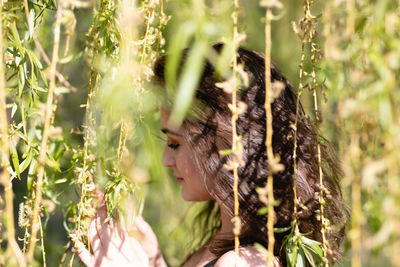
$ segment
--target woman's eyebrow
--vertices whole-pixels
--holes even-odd
[[[164,134],[168,134],[166,133],[178,136],[180,136],[182,135],[178,133],[166,128],[162,128],[161,130]]]

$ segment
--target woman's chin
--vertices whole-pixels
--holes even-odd
[[[201,195],[194,193],[185,192],[185,191],[182,187],[182,191],[181,193],[183,200],[190,202],[196,202],[212,200],[211,196],[207,194],[208,195]]]

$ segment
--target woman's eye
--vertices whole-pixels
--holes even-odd
[[[171,143],[172,144],[167,144],[168,147],[174,150],[179,149],[177,148],[181,145],[178,144],[175,144]]]

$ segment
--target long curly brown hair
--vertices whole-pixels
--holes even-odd
[[[239,116],[237,123],[237,133],[242,136],[244,165],[239,167],[239,194],[240,208],[239,212],[242,225],[240,235],[240,244],[245,245],[257,243],[267,246],[268,240],[266,224],[268,215],[260,215],[258,210],[266,205],[259,200],[257,188],[265,186],[268,173],[268,162],[265,145],[266,133],[266,118],[264,104],[265,98],[264,55],[239,47],[237,59],[249,76],[249,86],[241,88],[238,92],[238,99],[247,104],[247,110]],[[224,203],[232,218],[234,205],[233,186],[233,172],[226,169],[224,165],[230,159],[231,155],[221,155],[219,151],[230,148],[232,140],[231,119],[231,112],[227,105],[231,102],[231,96],[215,85],[222,80],[210,62],[205,62],[203,74],[195,94],[195,102],[192,106],[191,111],[195,118],[184,120],[185,137],[191,146],[196,163],[203,174],[208,188],[218,203]],[[344,227],[348,219],[347,206],[343,203],[339,181],[341,174],[338,160],[329,142],[317,134],[318,128],[308,119],[301,105],[297,125],[297,193],[299,201],[298,214],[300,232],[308,234],[310,238],[321,242],[321,221],[318,216],[320,205],[317,195],[320,190],[317,151],[317,143],[321,145],[324,186],[327,190],[328,199],[325,208],[325,217],[329,219],[331,225],[340,225],[334,230],[329,231],[327,236],[330,246],[330,258],[334,259],[340,256],[339,246],[344,236]],[[276,217],[275,227],[281,228],[290,226],[294,218],[293,183],[293,147],[294,126],[296,115],[296,95],[292,87],[286,79],[273,65],[271,69],[272,83],[279,81],[285,86],[272,104],[273,128],[273,152],[284,166],[284,170],[273,175],[275,199],[279,201],[279,205],[275,207]],[[202,214],[203,227],[208,228],[208,236],[205,232],[203,242],[209,241],[209,248],[215,255],[219,256],[234,248],[233,236],[218,240],[210,239],[220,226],[216,201],[211,201]],[[288,232],[275,233],[275,254],[284,265],[287,257],[281,247]],[[154,73],[158,82],[165,85],[164,73],[166,60],[165,55],[157,60],[154,67]],[[220,54],[223,44],[213,45],[216,52]],[[182,58],[182,66],[187,54],[185,49]]]

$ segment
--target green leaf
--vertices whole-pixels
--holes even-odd
[[[10,176],[10,181],[11,181],[15,178],[17,177],[16,173],[10,165],[7,169],[10,174],[11,178]]]
[[[61,172],[61,169],[59,167],[60,163],[56,161],[51,154],[47,153],[46,152],[47,157],[46,164],[47,165],[50,167],[55,169],[59,172]]]
[[[29,168],[27,180],[27,184],[28,192],[31,192],[33,180],[34,180],[34,176],[36,171],[37,163],[36,159],[33,159],[31,163]]]
[[[259,209],[258,208],[257,214],[260,215],[264,215],[268,213],[268,207],[266,206],[267,207],[263,207]]]
[[[67,182],[69,180],[66,178],[62,178],[57,180],[56,179],[55,184],[59,184]]]
[[[286,227],[280,228],[274,228],[274,232],[277,233],[283,233],[288,231],[291,230],[292,227],[290,226]]]
[[[29,139],[28,138],[25,134],[18,130],[15,130],[14,134],[15,133],[28,144],[29,143]]]
[[[171,42],[169,49],[165,66],[165,75],[167,87],[167,90],[169,90],[176,87],[177,74],[179,67],[182,52],[191,36],[195,33],[195,24],[188,22],[181,27],[179,32],[175,36]]]
[[[11,117],[12,118],[13,118],[17,109],[17,105],[18,104],[14,103],[12,104]]]
[[[21,173],[25,171],[24,170],[28,167],[31,162],[33,157],[33,153],[32,149],[30,149],[25,160],[20,164],[19,168]]]
[[[309,262],[312,267],[316,267],[317,265],[317,264],[314,257],[311,252],[312,251],[310,251],[305,247],[303,247],[303,251],[308,262]]]
[[[16,27],[14,23],[10,23],[9,25],[10,25],[11,32],[14,38],[14,42],[19,51],[23,50],[22,46],[21,45],[21,41],[19,37],[19,35]]]
[[[288,244],[286,246],[286,252],[287,258],[289,265],[293,267],[296,263],[297,261],[298,249],[297,245],[296,245],[292,242],[288,242]]]
[[[10,151],[13,165],[16,173],[19,179],[21,179],[20,176],[19,160],[16,148],[13,143],[14,142],[10,142]]]
[[[25,84],[25,74],[24,70],[23,65],[19,65],[18,70],[19,68],[18,75],[19,79],[18,84],[18,96],[21,97]]]
[[[48,90],[48,89],[37,86],[35,89],[38,91],[43,92],[47,92]]]
[[[29,29],[29,38],[31,39],[33,35],[34,28],[34,24],[35,12],[34,8],[31,8],[29,11],[30,15],[29,13],[29,25],[28,23]]]
[[[65,94],[70,92],[70,89],[66,87],[61,86],[56,88],[55,87],[54,93],[57,94]]]
[[[303,250],[300,248],[298,252],[298,254],[296,264],[295,266],[298,267],[305,267],[306,265],[305,256]]]
[[[204,40],[198,40],[194,45],[190,51],[187,60],[184,65],[182,75],[179,80],[178,90],[172,111],[169,119],[169,123],[173,128],[177,128],[182,122],[190,106],[203,70],[203,66],[205,53],[207,49],[207,42]]]
[[[232,153],[232,149],[227,149],[225,150],[221,150],[220,149],[219,154],[224,156],[227,155],[231,154]]]
[[[320,256],[323,257],[323,251],[321,247],[321,243],[317,241],[310,239],[304,236],[301,236],[301,242],[308,247],[315,253]]]

